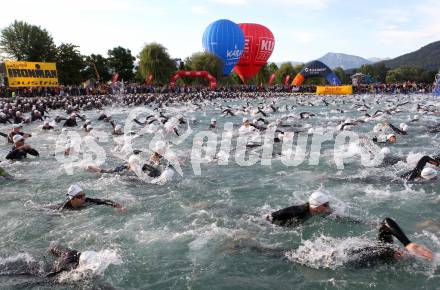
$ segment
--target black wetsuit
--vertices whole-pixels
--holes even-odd
[[[161,172],[158,168],[153,166],[149,164],[144,164],[142,167],[142,171],[148,171],[148,176],[151,177],[155,178],[160,176],[161,174]]]
[[[411,243],[411,242],[395,221],[389,218],[385,218],[382,222],[379,230],[378,239],[378,244],[357,249],[352,249],[348,251],[350,258],[349,264],[358,267],[372,266],[381,263],[391,263],[397,261],[399,251],[393,245],[393,236],[395,237],[405,246]]]
[[[388,142],[388,140],[383,141],[379,141],[378,138],[379,137],[373,137],[372,140],[373,142],[381,144],[384,144]]]
[[[102,169],[101,168],[100,173],[120,173],[129,168],[128,164],[122,164],[112,169]]]
[[[77,125],[76,119],[74,118],[71,118],[67,119],[63,125],[63,127],[76,127]]]
[[[272,223],[282,226],[287,226],[296,225],[305,221],[312,216],[309,211],[309,203],[306,204],[288,207],[274,212],[272,214]]]
[[[6,159],[11,160],[23,160],[21,159],[27,158],[27,154],[29,154],[33,156],[39,156],[39,152],[32,148],[30,149],[21,149],[13,147],[11,151],[7,154]]]
[[[437,160],[436,160],[428,156],[423,156],[418,162],[416,166],[413,170],[402,175],[401,177],[410,181],[415,179],[421,176],[421,173],[427,163],[434,164],[432,165],[439,166],[440,164]]]
[[[81,253],[75,250],[58,246],[50,248],[50,252],[58,258],[54,263],[52,267],[51,272],[47,275],[48,277],[56,275],[63,271],[69,271],[74,269],[78,266]]]
[[[100,121],[107,119],[109,117],[105,114],[101,114],[98,118],[99,122]]]
[[[4,117],[0,117],[0,124],[12,123],[11,122],[9,119],[10,118]]]
[[[113,201],[105,199],[98,199],[86,197],[85,202],[87,207],[88,204],[105,205],[116,207],[117,205],[118,204]],[[76,210],[76,208],[72,207],[70,203],[68,202],[65,203],[65,204],[61,206],[61,209],[64,210]],[[59,208],[60,208],[60,206],[56,207]]]
[[[405,131],[403,131],[391,124],[388,124],[391,129],[396,133],[402,135],[407,135],[407,132]]]

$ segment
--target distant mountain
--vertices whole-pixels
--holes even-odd
[[[348,69],[357,68],[365,64],[370,64],[374,62],[358,56],[345,54],[341,53],[335,53],[329,52],[329,53],[318,59],[318,60],[322,62],[331,68],[341,67],[346,70]]]
[[[367,60],[371,61],[373,63],[381,62],[382,61],[388,60],[391,58],[385,58],[371,57],[372,58],[367,58]]]
[[[427,45],[423,47],[416,51],[400,56],[399,57],[381,62],[386,66],[390,68],[395,68],[405,66],[410,66],[423,68],[427,70],[434,71],[438,71],[440,68],[440,40]]]

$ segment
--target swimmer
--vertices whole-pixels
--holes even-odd
[[[313,216],[320,215],[330,215],[333,211],[330,205],[330,201],[328,195],[320,191],[316,191],[311,194],[307,203],[301,205],[297,205],[285,208],[274,212],[270,214],[265,215],[266,220],[270,221],[274,224],[281,226],[292,226],[297,225],[304,222]],[[336,218],[343,220],[349,221],[355,223],[359,223],[360,221],[352,219],[348,217],[337,216],[335,215]]]
[[[122,128],[122,126],[118,124],[117,126],[113,120],[109,123],[111,124],[113,129],[112,132],[113,135],[122,135],[124,134]]]
[[[86,119],[86,120],[82,127],[83,127],[84,131],[86,129],[88,125],[91,125],[91,120],[90,119]]]
[[[21,135],[15,135],[13,138],[14,146],[11,151],[7,154],[6,159],[11,160],[21,160],[25,158],[27,158],[27,154],[29,154],[33,156],[39,156],[39,153],[29,145],[25,143],[25,138]]]
[[[88,266],[98,254],[94,251],[87,251],[81,252],[57,245],[51,245],[48,250],[53,255],[57,258],[46,272],[42,274],[46,277],[51,278],[63,272],[74,270],[80,266]],[[41,262],[37,261],[31,261],[23,265],[17,261],[11,262],[7,264],[3,264],[0,270],[1,275],[4,272],[14,274],[15,271],[20,275],[24,275],[41,276]]]
[[[401,177],[409,181],[417,181],[430,180],[436,178],[437,174],[436,170],[430,167],[425,167],[428,163],[437,167],[440,167],[440,163],[438,160],[434,159],[429,156],[423,156],[418,162],[416,166],[413,170],[402,175]]]
[[[380,143],[384,144],[386,143],[390,144],[394,144],[397,140],[396,136],[394,134],[391,134],[387,135],[385,140],[382,138],[375,137],[371,140],[376,143]]]
[[[53,130],[54,128],[54,127],[50,125],[49,121],[45,120],[43,125],[42,130]]]
[[[393,124],[389,123],[385,123],[385,126],[387,126],[393,130],[396,133],[400,135],[407,135],[408,133],[407,134],[408,129],[408,125],[404,123],[401,123],[399,126],[399,128],[395,127]]]
[[[382,222],[379,230],[378,239],[378,244],[358,249],[352,249],[348,251],[350,258],[350,264],[359,267],[371,266],[380,263],[388,263],[395,262],[406,256],[418,257],[430,261],[433,259],[433,253],[426,247],[410,241],[395,221],[390,218],[385,218]],[[393,246],[393,237],[395,237],[403,244],[404,249]]]
[[[243,134],[252,132],[256,130],[254,127],[250,126],[250,120],[249,122],[248,118],[243,118],[242,122],[242,126],[238,130],[240,134]]]
[[[24,137],[25,138],[32,137],[32,135],[30,134],[25,133],[21,132],[22,126],[22,124],[14,124],[10,133],[8,134],[7,135],[2,133],[1,136],[2,136],[8,139],[8,143],[13,144],[13,137],[16,135],[20,135]]]
[[[83,208],[91,204],[100,205],[107,205],[117,209],[121,212],[127,211],[120,204],[110,200],[104,199],[97,199],[86,197],[85,193],[80,186],[76,185],[71,185],[68,190],[67,194],[67,198],[65,202],[57,206],[57,210],[78,210]]]
[[[215,129],[217,124],[217,122],[215,118],[212,118],[210,122],[209,129]]]
[[[76,113],[71,113],[71,114],[68,119],[67,119],[63,125],[63,127],[74,127],[78,126],[77,122],[76,121],[76,115],[77,117]]]

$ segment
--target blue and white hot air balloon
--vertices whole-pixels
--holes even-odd
[[[243,52],[245,43],[244,34],[239,25],[227,19],[221,19],[212,23],[205,29],[202,41],[204,50],[216,56],[223,61],[223,75],[228,75],[232,70],[239,60]]]

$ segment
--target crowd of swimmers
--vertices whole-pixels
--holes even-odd
[[[127,94],[117,97],[113,95],[91,95],[66,98],[61,97],[0,99],[0,122],[10,129],[0,133],[11,148],[9,153],[2,158],[13,161],[39,157],[38,146],[31,146],[33,133],[26,130],[28,124],[35,123],[41,124],[41,130],[58,130],[62,132],[69,130],[81,130],[87,133],[93,132],[95,123],[106,122],[112,135],[123,135],[123,124],[118,124],[104,111],[105,107],[117,103],[122,106],[151,106],[156,113],[134,121],[141,127],[154,125],[155,130],[162,129],[176,136],[181,134],[183,126],[189,122],[198,122],[194,117],[167,115],[165,108],[172,105],[182,104],[192,106],[195,111],[203,112],[207,108],[206,101],[216,107],[219,113],[206,124],[202,124],[203,128],[210,130],[217,130],[217,118],[240,117],[242,122],[237,130],[238,134],[249,134],[275,128],[274,142],[281,142],[287,135],[302,132],[313,134],[314,130],[302,122],[322,113],[306,111],[297,112],[294,108],[314,107],[325,106],[344,116],[346,112],[338,105],[349,103],[342,98],[298,96],[286,105],[281,106],[269,98],[289,96],[267,92],[257,94],[245,92],[192,92],[177,94],[173,93],[155,94]],[[373,106],[381,103],[380,97],[364,96],[357,96],[352,99],[352,110],[358,113],[359,117],[334,121],[331,129],[335,131],[354,130],[361,125],[371,125],[371,134],[367,138],[371,143],[381,146],[385,157],[382,166],[389,166],[403,160],[403,156],[391,158],[388,147],[412,135],[411,126],[419,121],[421,115],[437,115],[436,107],[417,104],[416,115],[411,116],[406,123],[392,124],[393,116],[404,111],[403,107],[412,105],[408,102],[396,101],[379,110],[373,110]],[[350,251],[350,255],[355,256],[358,265],[369,265],[381,262],[388,263],[409,255],[429,260],[433,259],[433,252],[424,246],[410,240],[398,224],[391,217],[385,217],[379,225],[377,242],[367,247]],[[269,222],[279,226],[296,226],[304,223],[312,216],[332,217],[336,219],[356,223],[363,222],[352,218],[335,215],[332,209],[329,195],[321,191],[314,191],[310,196],[307,203],[295,205],[266,214],[264,218]],[[86,169],[92,172],[110,174],[141,170],[154,179],[164,173],[166,144],[158,142],[147,160],[141,160],[135,149],[125,162],[113,168],[105,168],[89,165]],[[111,200],[88,197],[85,191],[76,183],[68,188],[65,201],[52,207],[54,210],[73,211],[92,205],[109,206],[121,212],[128,211],[122,205]],[[89,251],[82,252],[56,246],[49,249],[58,259],[53,268],[47,275],[51,277],[63,271],[68,271],[91,259],[97,252]],[[426,156],[419,159],[416,166],[409,171],[397,177],[406,182],[431,182],[436,179],[437,172],[436,168],[440,167],[440,155]],[[7,188],[7,183],[15,178],[0,167],[0,177],[4,181],[1,188]],[[440,123],[425,127],[427,134],[435,134],[440,128]],[[223,101],[242,99],[243,105],[233,105]],[[101,111],[95,119],[87,117],[89,111]],[[393,237],[403,245],[399,248],[393,246]],[[70,155],[72,148],[66,145],[65,155]],[[63,111],[60,115],[53,115],[54,110]],[[172,171],[173,167],[168,164],[166,170]],[[249,144],[249,147],[256,147],[260,144]],[[252,99],[258,99],[257,105]]]

